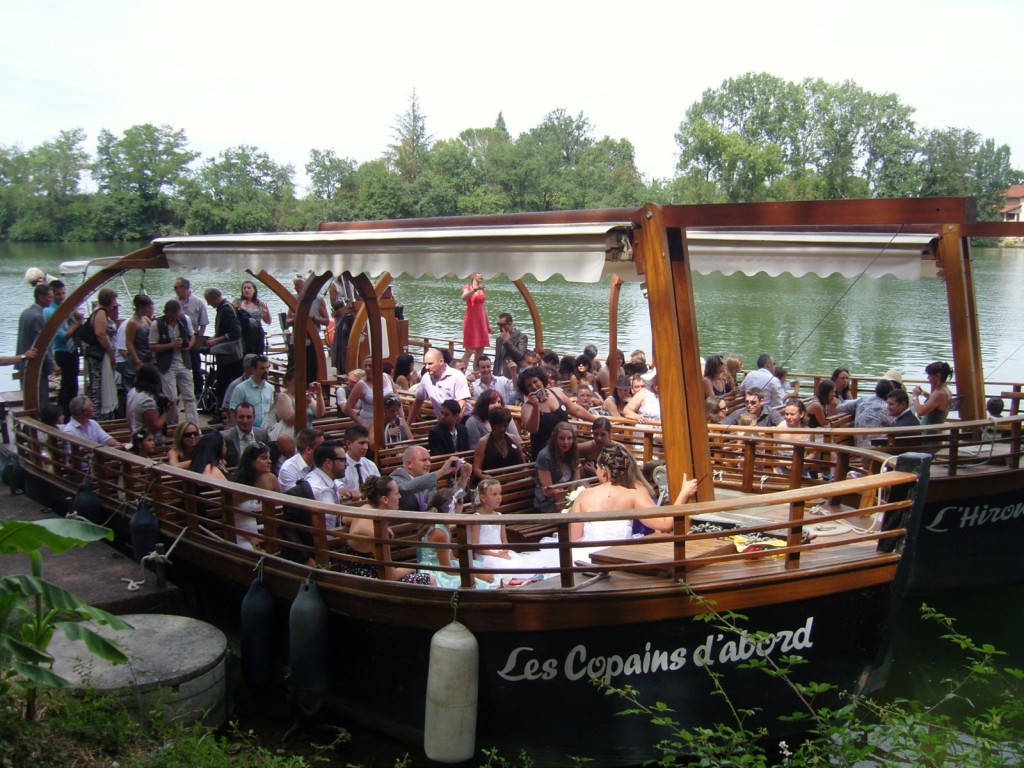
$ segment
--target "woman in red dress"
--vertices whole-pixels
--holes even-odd
[[[476,272],[471,283],[463,287],[462,298],[466,305],[463,332],[463,343],[465,350],[462,360],[464,365],[468,365],[469,358],[472,354],[475,362],[483,352],[484,347],[489,347],[491,331],[485,309],[485,302],[486,298],[482,274]]]

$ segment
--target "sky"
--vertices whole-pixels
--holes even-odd
[[[279,163],[293,164],[301,192],[310,149],[328,150],[360,163],[380,157],[393,140],[395,123],[415,90],[434,139],[454,138],[465,128],[492,126],[500,111],[513,137],[530,129],[556,108],[588,117],[597,137],[627,138],[635,147],[637,165],[647,179],[672,177],[678,157],[674,136],[688,106],[728,78],[762,71],[794,82],[816,77],[831,82],[851,80],[872,93],[892,92],[914,109],[918,126],[970,128],[1011,148],[1014,167],[1024,167],[1024,107],[1019,39],[1024,26],[1024,3],[1019,0],[807,2],[631,2],[444,2],[391,2],[182,0],[160,3],[145,0],[0,0],[6,34],[0,52],[0,145],[36,146],[66,129],[84,128],[91,155],[101,128],[119,135],[134,124],[155,123],[186,131],[191,149],[208,158],[231,146],[254,145]]]

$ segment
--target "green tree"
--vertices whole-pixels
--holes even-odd
[[[190,233],[270,231],[283,229],[284,220],[294,214],[294,169],[289,165],[278,165],[267,154],[251,146],[242,145],[222,151],[216,159],[205,160],[192,179],[184,184],[185,226]]]
[[[355,173],[356,189],[356,198],[354,208],[354,215],[356,219],[377,220],[393,218],[404,218],[412,215],[412,207],[409,197],[409,187],[403,181],[396,171],[391,170],[384,158],[361,164]]]
[[[298,203],[299,226],[303,229],[313,229],[320,221],[338,221],[353,218],[357,189],[356,174],[357,162],[347,158],[339,158],[333,150],[321,150],[313,149],[310,153],[310,159],[305,165],[305,170],[310,182],[310,188],[307,197]]]
[[[411,183],[427,166],[427,156],[434,138],[427,132],[426,119],[415,90],[413,89],[407,110],[395,118],[394,133],[395,144],[389,145],[388,160],[404,181]]]
[[[928,132],[923,141],[922,150],[920,195],[925,196],[975,196],[978,201],[978,217],[983,220],[997,220],[1003,200],[1003,193],[1010,185],[1021,181],[1022,173],[1010,166],[1010,148],[1006,145],[996,145],[993,139],[984,139],[976,132],[970,129],[946,128]]]
[[[513,210],[554,210],[571,208],[570,202],[574,197],[574,189],[578,182],[576,172],[585,152],[594,143],[592,127],[588,119],[581,113],[574,118],[561,108],[548,113],[540,124],[518,138],[515,143],[514,168],[510,186],[510,200]]]
[[[19,178],[15,182],[17,189],[13,196],[17,206],[16,217],[6,233],[11,240],[46,241],[66,239],[84,227],[85,200],[79,191],[81,173],[88,168],[89,156],[82,146],[86,137],[83,129],[73,129],[60,132],[56,138],[39,145],[26,152],[23,159],[15,157],[13,167]]]
[[[97,229],[101,236],[116,239],[141,239],[155,235],[175,224],[172,200],[187,177],[189,164],[198,157],[198,153],[188,150],[188,140],[183,130],[174,130],[168,125],[156,126],[148,123],[129,127],[119,139],[104,128],[99,135],[95,160],[92,167],[92,174],[99,190],[95,204]]]

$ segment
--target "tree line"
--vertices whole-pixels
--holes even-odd
[[[193,234],[312,229],[322,220],[361,220],[630,206],[646,202],[691,203],[938,195],[977,196],[980,218],[997,219],[1003,190],[1024,178],[1011,164],[1010,149],[968,128],[924,129],[913,122],[914,109],[892,94],[873,94],[848,81],[834,85],[818,79],[792,83],[765,73],[749,73],[708,90],[688,108],[676,134],[679,158],[674,178],[646,180],[636,167],[633,144],[626,138],[598,137],[587,116],[556,109],[532,128],[513,138],[500,113],[492,127],[466,129],[454,138],[435,139],[414,90],[405,111],[396,117],[391,143],[380,157],[361,164],[330,149],[312,149],[304,166],[309,191],[297,196],[294,166],[279,163],[255,146],[237,145],[206,159],[190,149],[185,130],[149,124],[131,126],[119,136],[101,130],[92,156],[85,148],[85,131],[73,128],[31,149],[0,145],[0,238],[18,241],[139,240],[166,234]],[[83,178],[91,175],[95,191],[83,191]]]

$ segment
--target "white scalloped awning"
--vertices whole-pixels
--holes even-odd
[[[628,251],[615,261],[608,256],[610,250],[633,228],[628,220],[593,223],[424,228],[390,228],[338,231],[157,238],[171,268],[221,271],[266,269],[272,273],[322,271],[421,276],[468,275],[479,271],[489,278],[501,274],[515,280],[530,274],[542,281],[557,274],[572,282],[595,282],[613,271],[625,280],[639,279]],[[924,258],[933,235],[853,232],[778,233],[692,230],[686,233],[692,269],[700,273],[794,275],[894,276],[913,280],[934,271],[931,258]]]
[[[739,272],[750,276],[763,272],[771,276],[787,273],[797,277],[813,274],[823,277],[838,273],[846,277],[854,277],[863,273],[870,277],[892,275],[902,279],[915,280],[923,275],[935,274],[931,258],[921,260],[934,236],[929,234],[908,234],[852,232],[776,233],[751,233],[691,230],[687,234],[692,270],[704,275],[719,271],[727,275]]]
[[[627,221],[580,224],[551,224],[460,228],[386,229],[169,238],[157,239],[172,268],[227,271],[245,268],[275,272],[341,272],[421,276],[466,275],[481,271],[488,278],[502,273],[514,280],[530,274],[543,281],[558,273],[572,282],[596,282],[602,277],[608,248],[618,240],[617,232],[633,228]]]

